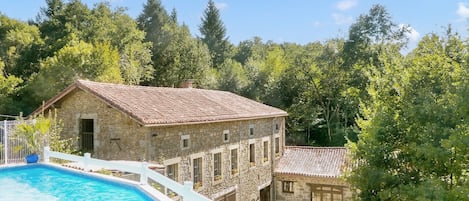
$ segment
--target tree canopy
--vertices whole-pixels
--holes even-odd
[[[48,0],[34,21],[22,22],[0,14],[0,114],[15,115],[21,113],[28,114],[77,79],[137,85],[176,87],[187,79],[195,81],[196,87],[229,91],[287,111],[289,115],[286,121],[286,137],[288,145],[349,146],[353,168],[346,176],[358,198],[364,200],[467,200],[469,175],[469,127],[468,123],[469,111],[469,53],[467,40],[451,30],[451,26],[441,35],[430,33],[423,37],[416,48],[408,53],[402,51],[408,41],[406,34],[409,30],[406,25],[396,25],[384,6],[374,5],[351,24],[347,37],[301,44],[266,41],[259,37],[244,40],[236,44],[231,44],[220,11],[213,0],[208,1],[199,25],[200,36],[194,37],[184,22],[179,22],[176,9],[168,12],[159,0],[147,0],[137,20],[130,17],[124,8],[111,8],[108,3],[99,3],[90,7],[78,0]]]
[[[201,34],[201,41],[205,43],[210,51],[211,59],[212,63],[215,68],[220,68],[227,58],[228,60],[230,45],[228,41],[228,37],[226,35],[226,29],[221,19],[220,13],[213,0],[209,0],[208,4],[204,12],[202,19],[201,25],[199,26],[199,30]]]

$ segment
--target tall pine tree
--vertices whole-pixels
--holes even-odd
[[[213,66],[216,68],[220,68],[220,67],[224,62],[227,58],[229,53],[229,45],[228,38],[226,35],[226,29],[223,23],[220,18],[220,14],[218,9],[213,1],[209,0],[207,7],[202,18],[202,24],[198,27],[201,34],[201,39],[208,47],[210,51]]]
[[[164,41],[163,31],[163,27],[170,22],[170,18],[165,9],[162,5],[160,0],[147,0],[147,2],[144,6],[143,11],[137,19],[138,24],[141,30],[146,32],[145,40],[153,44],[152,50],[153,54],[152,59],[156,67],[158,63],[159,58],[158,58],[161,54],[161,47],[168,41]]]

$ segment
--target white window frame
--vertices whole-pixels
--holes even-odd
[[[271,159],[270,156],[270,139],[269,137],[266,137],[262,138],[262,147],[263,145],[262,150],[263,154],[262,156],[262,160],[264,164],[268,164]],[[265,143],[267,143],[267,153],[265,153],[266,148],[265,147]],[[267,156],[267,160],[265,160],[265,156]]]
[[[285,193],[294,193],[294,182],[292,181],[282,181],[282,192]]]
[[[204,176],[204,170],[203,168],[205,167],[204,160],[204,153],[195,153],[197,154],[193,154],[190,156],[191,170],[191,179],[194,183],[194,189],[199,189],[203,188],[204,185],[203,184],[205,179]],[[196,186],[196,184],[193,180],[195,175],[194,172],[194,165],[193,163],[194,159],[199,159],[197,158],[201,158],[201,163],[199,168],[201,169],[200,182],[201,180],[200,186]]]
[[[248,141],[248,163],[250,168],[257,166],[256,165],[256,144],[255,139],[253,139]],[[252,155],[251,145],[253,145],[254,152],[252,153],[254,154],[252,159],[254,160],[252,162],[251,159],[251,153]]]
[[[251,136],[255,136],[255,128],[254,124],[250,124],[248,130],[248,136],[253,137]]]
[[[189,149],[191,145],[190,136],[191,135],[181,135],[181,148],[182,150]],[[188,147],[184,146],[184,141],[187,140],[187,146]]]
[[[275,157],[279,157],[281,155],[282,151],[281,152],[282,148],[282,145],[281,138],[280,134],[277,134],[272,137],[274,137],[273,140],[273,144],[274,150],[273,150]],[[277,148],[276,139],[278,139],[278,151]]]
[[[212,163],[213,167],[212,176],[213,176],[212,181],[215,182],[221,182],[223,179],[223,159],[222,152],[214,152],[216,153],[212,153],[212,159],[213,159]],[[219,163],[219,167],[218,172],[219,170],[219,175],[215,175],[215,167],[216,169],[215,160],[215,155],[217,154],[221,154],[219,155],[220,157],[218,163]],[[217,179],[216,178],[217,176],[221,177]]]
[[[223,137],[223,142],[229,142],[230,140],[230,135],[228,134],[230,134],[229,130],[224,130],[223,132],[222,139]]]

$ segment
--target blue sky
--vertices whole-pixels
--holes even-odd
[[[392,17],[394,22],[398,24],[409,24],[413,29],[411,39],[416,42],[425,34],[432,33],[443,34],[448,24],[452,25],[453,29],[459,32],[462,36],[466,37],[469,23],[469,1],[453,0],[413,0],[409,1],[397,0],[317,0],[296,0],[292,1],[280,0],[214,0],[220,10],[222,19],[225,24],[230,41],[236,44],[243,40],[251,39],[255,36],[261,37],[264,41],[271,40],[275,42],[293,42],[301,44],[317,41],[323,41],[337,37],[346,37],[349,26],[355,21],[360,14],[367,13],[372,5],[379,4],[385,6]],[[199,35],[198,27],[208,0],[160,0],[169,12],[175,7],[178,13],[179,22],[183,22],[189,26],[193,35]],[[0,12],[10,17],[22,20],[34,19],[40,8],[45,6],[45,0],[0,0]],[[146,0],[108,0],[112,6],[126,7],[129,15],[135,18],[139,15]],[[81,0],[90,6],[102,0]]]

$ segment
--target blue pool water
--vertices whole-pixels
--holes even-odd
[[[0,168],[0,201],[70,201],[75,200],[100,201],[105,200],[120,201],[151,201],[152,199],[133,185],[116,182],[112,182],[101,178],[97,178],[75,172],[62,170],[55,167],[44,165],[28,165],[19,167],[5,168]]]

